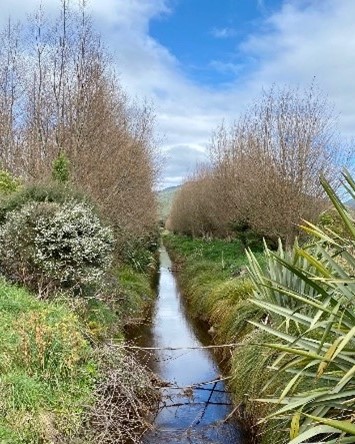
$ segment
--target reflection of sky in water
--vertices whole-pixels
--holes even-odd
[[[231,409],[229,405],[230,401],[228,396],[224,391],[224,385],[222,381],[210,384],[204,384],[187,393],[175,387],[184,387],[218,379],[219,371],[209,351],[205,349],[199,350],[162,350],[157,352],[155,370],[163,380],[174,385],[163,390],[163,404],[155,422],[157,430],[147,435],[144,440],[145,443],[157,443],[161,442],[170,443],[217,443],[234,444],[241,442],[238,429],[230,423],[218,423],[226,418]],[[153,343],[155,347],[191,347],[201,345],[186,319],[174,277],[170,270],[171,263],[166,251],[162,249],[161,256],[161,268],[159,286],[159,294],[152,325]]]

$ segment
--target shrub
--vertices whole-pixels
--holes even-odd
[[[294,444],[309,443],[333,443],[342,444],[355,442],[354,416],[355,412],[355,379],[354,375],[355,321],[354,314],[355,302],[355,220],[328,182],[322,177],[321,182],[346,230],[346,238],[308,223],[303,228],[315,238],[311,245],[300,247],[295,246],[293,252],[287,255],[267,253],[272,261],[272,268],[279,271],[278,275],[271,275],[267,270],[264,274],[257,272],[257,263],[251,258],[252,277],[256,290],[253,303],[272,314],[272,323],[251,323],[272,337],[264,345],[278,353],[272,367],[275,372],[274,381],[285,377],[282,393],[267,397],[262,400],[276,406],[276,411],[266,419],[279,418],[288,419],[290,443]],[[343,172],[343,185],[349,192],[352,197],[355,193],[355,182],[348,172]],[[270,290],[269,295],[277,295],[283,298],[284,304],[280,307],[279,298],[260,299],[260,295],[265,294],[265,288]],[[286,282],[279,279],[280,273],[291,277]],[[294,256],[302,259],[295,262]]]
[[[35,185],[31,185],[17,190],[17,192],[13,193],[0,201],[0,223],[4,223],[6,218],[7,213],[18,209],[31,202],[55,202],[62,205],[70,199],[87,203],[91,205],[91,203],[86,195],[75,190],[65,187],[61,184],[37,184]]]
[[[318,226],[331,236],[337,237],[338,240],[344,239],[347,241],[349,234],[343,220],[334,208],[330,208],[322,213],[319,218],[318,222]],[[349,213],[353,213],[352,209],[348,209]]]
[[[68,182],[70,177],[70,163],[68,158],[64,152],[61,152],[58,156],[53,162],[52,167],[52,178],[56,181],[64,184]]]
[[[156,255],[159,245],[159,233],[156,231],[149,233],[151,234],[144,237],[133,236],[126,232],[124,236],[120,243],[119,241],[115,252],[122,261],[131,266],[136,270],[140,272],[145,272],[154,269],[156,265]],[[122,238],[122,232],[117,235]]]
[[[8,171],[4,170],[0,170],[0,194],[8,195],[9,194],[14,192],[18,190],[20,184],[19,180],[13,177]]]
[[[84,285],[95,283],[102,275],[106,267],[110,265],[111,255],[113,248],[113,236],[110,229],[102,226],[99,219],[88,205],[72,201],[62,204],[51,202],[33,202],[25,205],[17,211],[10,212],[0,230],[0,262],[3,272],[13,280],[26,284],[38,291],[47,291],[52,287],[60,287],[81,289]]]

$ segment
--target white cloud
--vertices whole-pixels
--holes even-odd
[[[353,18],[355,14],[355,3],[351,0],[325,0],[321,2],[314,0],[301,1],[291,0],[285,2],[280,10],[265,19],[260,31],[248,36],[238,50],[239,59],[252,60],[254,69],[240,78],[240,66],[232,64],[225,64],[219,61],[212,61],[210,67],[218,70],[235,74],[236,80],[231,84],[219,89],[208,88],[189,81],[175,56],[149,36],[147,25],[144,32],[135,31],[135,21],[131,22],[131,28],[125,28],[125,35],[122,39],[120,26],[116,30],[115,44],[117,51],[122,81],[132,94],[142,95],[153,98],[156,104],[159,128],[166,134],[167,146],[172,147],[181,145],[205,148],[209,141],[211,132],[223,119],[232,120],[264,89],[275,83],[299,85],[309,85],[315,75],[318,84],[328,94],[330,102],[334,102],[336,110],[341,113],[340,128],[348,134],[353,133],[353,125],[355,114],[355,104],[349,97],[355,97],[355,64],[352,59],[355,52],[355,41],[353,37]],[[146,24],[158,14],[166,13],[169,5],[161,3],[159,8],[152,10],[145,16],[147,9],[141,13],[146,17]],[[218,30],[220,37],[228,35],[228,28]]]
[[[243,45],[243,51],[258,60],[258,68],[250,75],[249,84],[268,85],[276,83],[309,84],[314,76],[317,83],[328,95],[330,101],[334,102],[336,110],[340,112],[342,116],[340,120],[341,128],[348,133],[355,133],[352,118],[355,113],[355,105],[349,98],[355,96],[355,65],[354,61],[355,47],[355,41],[353,35],[353,18],[355,14],[355,2],[348,0],[324,0],[320,2],[314,0],[306,2],[304,7],[300,8],[298,2],[294,1],[286,2],[281,10],[267,20],[267,31],[258,35],[250,36]]]
[[[232,28],[225,27],[223,28],[213,28],[211,31],[211,35],[218,39],[222,39],[234,37],[236,35],[236,31]]]
[[[219,72],[224,73],[231,73],[236,75],[240,73],[243,66],[239,64],[237,64],[230,62],[225,62],[218,60],[212,60],[209,64],[209,66]]]

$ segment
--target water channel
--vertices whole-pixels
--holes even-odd
[[[231,402],[220,374],[220,370],[217,365],[213,355],[209,349],[201,349],[187,350],[183,347],[198,347],[202,345],[195,333],[191,322],[188,318],[174,275],[171,269],[171,262],[166,249],[162,247],[160,253],[160,270],[158,294],[150,325],[140,330],[135,342],[142,346],[163,348],[183,348],[179,350],[157,350],[149,360],[149,364],[153,371],[164,381],[169,383],[169,387],[162,389],[162,398],[159,410],[154,423],[154,430],[146,434],[143,441],[145,444],[166,443],[209,443],[240,444],[244,442],[241,431],[233,420],[225,421],[232,409]]]

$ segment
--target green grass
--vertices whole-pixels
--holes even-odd
[[[73,442],[81,432],[87,406],[94,402],[93,395],[95,384],[101,374],[100,364],[89,342],[93,341],[97,345],[108,340],[120,341],[124,339],[122,331],[124,325],[141,320],[153,300],[154,294],[150,284],[150,277],[127,266],[114,271],[115,281],[112,286],[120,296],[112,302],[97,297],[79,298],[58,297],[53,301],[41,301],[24,289],[0,280],[0,443],[18,444],[54,442]]]
[[[250,295],[252,289],[250,283],[240,277],[246,273],[245,269],[248,262],[243,246],[239,240],[228,241],[219,239],[207,240],[168,233],[163,234],[164,243],[168,249],[173,259],[181,270],[179,277],[186,296],[189,300],[192,312],[195,316],[210,321],[216,317],[214,311],[221,301],[231,300],[232,305],[236,305]],[[263,252],[255,251],[256,256],[262,261]]]
[[[80,428],[85,406],[90,403],[92,390],[97,372],[97,368],[91,357],[91,349],[83,334],[79,320],[69,309],[60,304],[39,301],[26,291],[0,280],[0,389],[1,393],[0,408],[0,443],[26,443],[53,442],[56,439],[70,439],[76,435]]]
[[[110,278],[102,287],[98,293],[85,298],[68,298],[65,296],[62,298],[63,304],[70,306],[72,311],[76,312],[80,319],[91,341],[98,345],[107,341],[121,342],[124,338],[124,329],[130,326],[144,321],[149,313],[151,307],[155,296],[155,291],[152,282],[152,277],[150,274],[141,272],[126,264],[115,268],[110,273]]]
[[[119,268],[115,273],[116,274],[122,295],[120,307],[121,311],[121,317],[125,325],[144,321],[155,297],[155,292],[152,286],[150,274],[139,272],[131,267],[126,265]]]
[[[220,269],[225,271],[227,275],[237,271],[239,267],[246,265],[247,261],[243,245],[238,239],[229,241],[220,239],[206,240],[199,238],[193,238],[186,236],[178,235],[174,235],[166,233],[164,236],[164,243],[173,251],[175,256],[179,256],[184,260],[188,259],[189,260],[194,259],[198,260],[203,259],[212,262],[217,265]],[[262,248],[258,249],[261,252]]]

